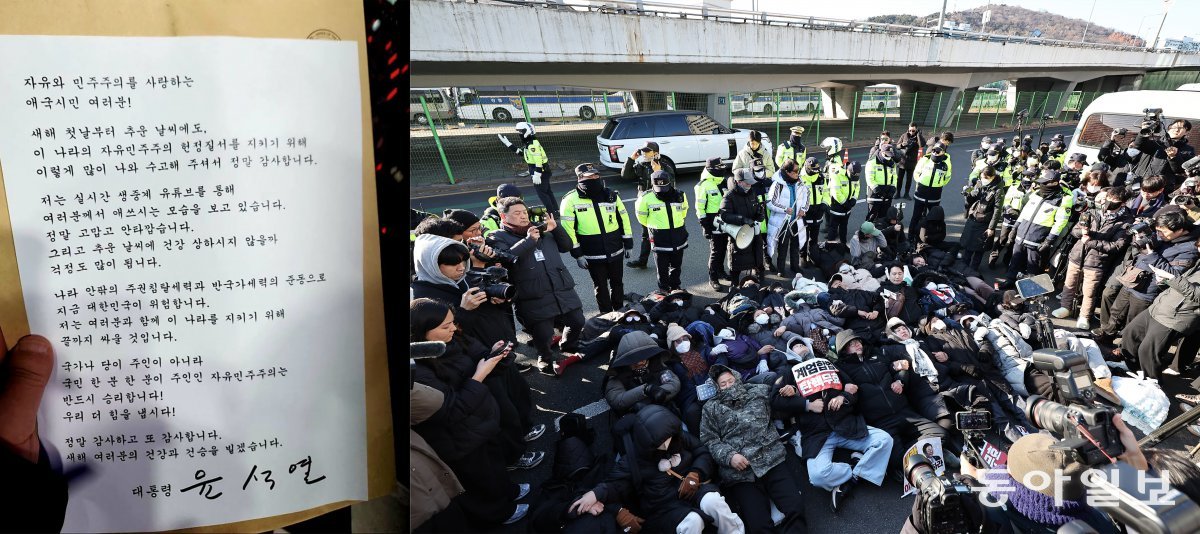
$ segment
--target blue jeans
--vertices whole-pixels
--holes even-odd
[[[831,491],[849,480],[853,474],[876,485],[881,485],[885,476],[893,444],[892,436],[882,430],[868,426],[868,436],[853,441],[834,433],[829,436],[816,458],[809,459],[807,463],[810,481],[813,486]],[[853,470],[849,464],[832,462],[833,454],[839,448],[862,452],[863,456]]]

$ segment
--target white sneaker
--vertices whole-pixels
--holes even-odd
[[[1077,321],[1076,328],[1080,330],[1090,330],[1090,320],[1085,317],[1080,317]]]
[[[521,520],[526,516],[529,510],[529,504],[518,504],[515,509],[513,515],[507,520],[502,524],[507,525],[512,524]]]
[[[1062,319],[1067,318],[1070,314],[1070,310],[1064,307],[1060,307],[1052,311],[1052,315],[1056,318]]]

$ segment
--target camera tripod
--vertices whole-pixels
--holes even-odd
[[[1159,428],[1147,435],[1138,441],[1138,445],[1143,448],[1153,446],[1169,438],[1179,431],[1185,428],[1200,419],[1200,404],[1192,407],[1183,413],[1160,426]],[[1200,451],[1200,442],[1188,450],[1189,457],[1194,458]]]

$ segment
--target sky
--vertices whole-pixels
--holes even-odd
[[[1162,18],[1164,0],[1038,0],[992,0],[991,5],[1007,4],[1087,20],[1092,12],[1091,20],[1094,24],[1123,31],[1140,36],[1147,40],[1153,39]],[[822,2],[811,0],[733,0],[733,9],[750,10],[756,2],[760,11],[841,19],[865,19],[875,15],[898,14],[924,15],[940,11],[943,0],[839,0],[835,2]],[[1161,33],[1164,38],[1181,38],[1185,35],[1200,39],[1200,29],[1189,23],[1200,20],[1200,0],[1176,0],[1170,7]],[[947,0],[947,12],[957,11],[988,5],[988,0]],[[668,2],[697,3],[701,1],[664,0]]]

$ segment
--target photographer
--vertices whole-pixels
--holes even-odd
[[[571,237],[549,215],[544,227],[531,226],[527,209],[523,201],[517,198],[505,198],[498,203],[502,224],[501,229],[488,234],[486,241],[492,248],[511,254],[515,259],[505,265],[510,268],[510,283],[516,287],[515,307],[518,317],[532,337],[544,373],[561,374],[562,370],[582,359],[576,354],[584,321],[581,302],[574,288],[576,283],[562,261],[562,252],[571,248]],[[556,320],[564,326],[561,348],[564,359],[560,362],[553,360],[551,344]],[[543,232],[549,232],[548,239],[543,239]]]
[[[1102,326],[1093,331],[1098,342],[1110,344],[1130,320],[1149,307],[1168,281],[1164,272],[1172,276],[1179,276],[1194,265],[1200,256],[1194,243],[1200,235],[1200,229],[1189,220],[1179,208],[1162,210],[1154,219],[1153,223],[1156,234],[1153,238],[1137,231],[1138,224],[1131,227],[1131,231],[1141,234],[1133,236],[1133,248],[1138,251],[1133,261],[1125,264],[1122,271],[1110,279],[1102,297]]]
[[[651,176],[656,172],[662,171],[668,175],[671,182],[675,183],[676,173],[676,167],[673,161],[665,155],[660,153],[658,143],[648,140],[642,147],[630,155],[624,164],[621,174],[621,178],[626,181],[636,181],[639,198],[652,190]],[[643,226],[639,255],[635,260],[627,262],[627,266],[643,269],[647,267],[651,249],[649,230]]]
[[[1161,208],[1167,205],[1166,188],[1166,181],[1162,176],[1152,175],[1142,181],[1139,188],[1132,188],[1138,194],[1128,201],[1128,207],[1132,210],[1134,218],[1153,218]]]
[[[1116,139],[1125,133],[1124,129],[1114,130],[1110,135],[1110,139],[1102,145],[1097,155],[1098,160],[1107,164],[1114,170],[1114,185],[1121,186],[1137,183],[1148,177],[1171,172],[1165,147],[1156,139],[1158,122],[1147,120],[1142,123],[1139,133],[1124,150],[1117,144]]]
[[[576,167],[577,187],[565,195],[561,203],[562,227],[571,238],[574,245],[570,252],[579,266],[589,272],[595,288],[594,294],[601,314],[622,308],[624,295],[622,256],[627,257],[633,248],[632,231],[628,214],[618,193],[605,187],[605,183],[593,165],[585,163]]]
[[[899,169],[898,182],[896,193],[899,198],[911,199],[910,188],[913,182],[913,176],[920,153],[920,149],[925,138],[924,134],[920,131],[915,122],[910,122],[906,131],[897,139],[895,147],[898,152],[897,156]]]
[[[1195,149],[1191,146],[1187,137],[1192,127],[1190,121],[1183,119],[1177,119],[1167,127],[1167,144],[1165,151],[1168,158],[1174,182],[1169,189],[1176,189],[1187,174],[1182,164],[1197,155]]]
[[[1072,230],[1072,234],[1077,240],[1070,250],[1068,257],[1069,262],[1062,291],[1060,295],[1060,307],[1051,313],[1055,318],[1067,318],[1075,313],[1075,298],[1077,293],[1082,295],[1082,303],[1078,310],[1077,328],[1088,329],[1098,296],[1102,288],[1102,278],[1130,242],[1129,228],[1133,221],[1132,212],[1124,205],[1129,193],[1126,188],[1105,188],[1097,197],[1097,207],[1095,211],[1085,212],[1080,221]]]
[[[1190,177],[1185,180],[1180,188],[1171,195],[1170,203],[1181,207],[1185,210],[1192,221],[1200,223],[1200,199],[1197,198],[1198,190],[1196,177]]]
[[[1200,263],[1193,261],[1192,266],[1179,274],[1172,273],[1156,267],[1151,267],[1157,282],[1166,284],[1166,290],[1152,302],[1148,309],[1138,314],[1124,330],[1120,350],[1121,355],[1129,364],[1131,369],[1139,365],[1147,378],[1157,379],[1161,371],[1171,364],[1173,356],[1169,354],[1169,349],[1180,336],[1196,331],[1200,326]],[[1190,244],[1200,251],[1200,239]]]

